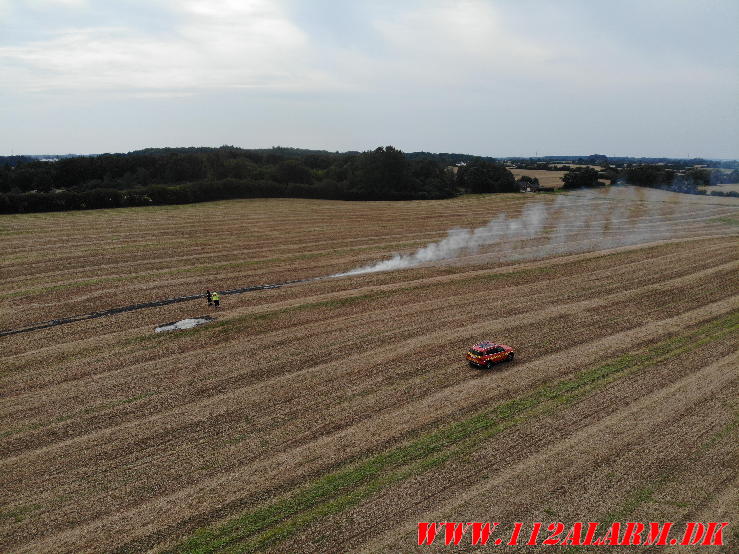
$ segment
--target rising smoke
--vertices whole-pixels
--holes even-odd
[[[497,216],[484,226],[473,230],[459,228],[448,231],[447,237],[440,241],[425,246],[410,254],[403,255],[397,254],[388,260],[358,268],[334,276],[344,276],[409,268],[425,263],[455,258],[464,255],[477,253],[481,247],[496,243],[507,239],[533,237],[540,232],[542,224],[546,218],[546,207],[542,204],[525,205],[522,215],[516,218],[509,219],[505,213]]]
[[[501,261],[516,261],[569,253],[618,247],[671,238],[685,230],[685,224],[714,218],[720,215],[720,210],[693,209],[685,201],[659,190],[614,186],[606,190],[585,190],[558,196],[553,201],[533,200],[525,204],[518,215],[499,214],[483,226],[476,229],[452,228],[442,240],[427,245],[409,254],[396,254],[392,258],[333,275],[338,277],[411,268],[422,264],[473,256],[484,250],[486,257]]]

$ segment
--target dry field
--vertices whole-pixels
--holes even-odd
[[[562,187],[563,183],[561,179],[566,173],[565,171],[532,170],[525,169],[510,169],[516,179],[524,175],[538,179],[541,186],[558,189]]]
[[[435,202],[359,203],[281,199],[228,201],[185,206],[10,216],[0,218],[3,245],[0,329],[17,329],[37,322],[169,297],[342,273],[440,242],[411,259],[436,261],[401,270],[358,274],[226,297],[218,313],[198,300],[1,337],[0,408],[0,552],[252,552],[414,551],[417,521],[732,521],[723,552],[736,551],[739,378],[739,261],[737,255],[739,201],[624,188],[586,193],[470,196]],[[489,371],[471,370],[462,359],[467,346],[487,337],[516,347],[518,360]],[[158,324],[209,314],[217,321],[188,331],[154,334]],[[477,241],[475,250],[456,244],[466,239]],[[452,227],[481,231],[446,235]]]
[[[709,187],[701,187],[702,190],[704,190],[710,194],[711,191],[731,192],[735,192],[739,193],[739,183],[724,183],[726,184],[713,185]]]
[[[590,167],[595,169],[599,171],[603,169],[603,166],[594,165],[586,164],[576,164],[561,162],[549,162],[553,165],[563,165],[571,168],[575,168]]]

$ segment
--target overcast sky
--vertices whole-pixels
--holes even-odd
[[[610,155],[739,158],[739,0],[472,0],[468,1],[416,0],[0,0],[0,154],[124,152],[145,147],[234,145],[245,147],[291,146],[332,150],[363,150],[389,144],[407,151],[457,152],[497,156],[605,153]]]

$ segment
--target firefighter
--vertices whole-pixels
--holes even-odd
[[[220,304],[220,295],[216,292],[215,291],[211,293],[211,297],[215,308],[218,308]]]
[[[213,302],[212,298],[212,294],[210,290],[207,290],[206,293],[208,306],[212,306]]]

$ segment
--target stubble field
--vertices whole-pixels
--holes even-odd
[[[217,313],[201,299],[2,337],[0,425],[0,552],[231,551],[318,552],[415,550],[417,521],[736,521],[739,292],[737,248],[739,205],[734,199],[700,198],[624,188],[587,193],[471,196],[436,202],[358,203],[282,199],[233,201],[171,207],[10,216],[0,219],[4,247],[0,330],[18,329],[43,321],[183,295],[337,274],[439,243],[412,261],[434,260],[398,271],[370,272],[225,297]],[[485,338],[515,346],[517,361],[486,372],[467,367],[463,356],[468,346]],[[153,333],[156,325],[205,314],[217,321],[188,331]],[[458,246],[454,228],[474,229],[475,250]],[[727,553],[738,538],[729,527]]]
[[[516,179],[517,179],[525,175],[533,178],[537,178],[542,187],[550,187],[555,189],[559,189],[563,187],[562,177],[567,173],[563,171],[537,170],[525,169],[511,169],[511,171]]]

